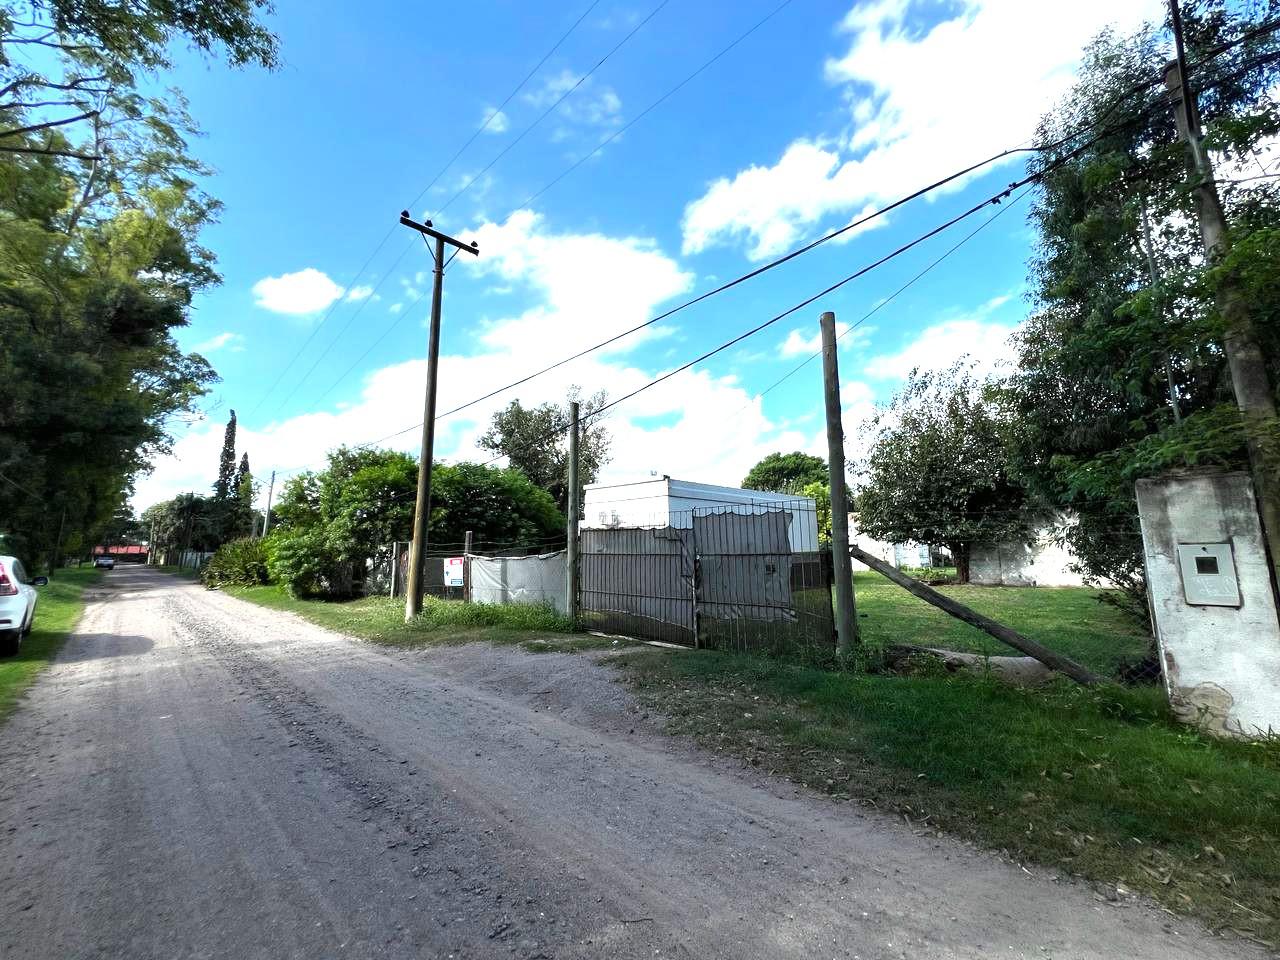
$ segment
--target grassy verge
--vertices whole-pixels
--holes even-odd
[[[939,591],[1067,656],[1076,659],[1106,676],[1115,676],[1118,665],[1140,659],[1147,653],[1147,638],[1133,621],[1098,599],[1100,591],[1088,588],[941,586]],[[910,594],[878,574],[867,571],[854,576],[859,623],[865,642],[871,646],[904,643],[940,647],[954,650],[1003,655],[1016,653],[981,631],[951,617]]]
[[[55,579],[41,588],[33,630],[23,641],[18,656],[0,659],[0,721],[11,712],[18,699],[57,652],[76,623],[84,606],[82,595],[86,587],[98,581],[102,573],[90,567],[57,570]]]
[[[727,654],[636,650],[618,658],[650,705],[670,718],[672,729],[801,784],[901,815],[918,829],[950,831],[1017,857],[1102,882],[1113,897],[1116,889],[1145,892],[1170,908],[1271,945],[1280,940],[1280,745],[1215,742],[1169,722],[1158,689],[1091,691],[1065,684],[1034,692],[968,676],[858,676]]]
[[[412,647],[459,644],[478,641],[521,645],[533,652],[577,650],[618,646],[612,640],[588,636],[566,636],[573,632],[573,624],[548,606],[475,604],[425,597],[423,611],[411,624],[404,623],[404,601],[381,596],[341,602],[331,602],[295,598],[280,586],[230,587],[226,593],[269,608],[295,613],[317,624],[345,634],[383,644]]]

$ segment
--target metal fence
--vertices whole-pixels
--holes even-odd
[[[712,506],[668,513],[648,525],[582,529],[581,534],[581,605],[584,622],[598,629],[690,646],[749,651],[783,652],[802,647],[830,650],[834,645],[830,566],[819,543],[816,510],[812,499]]]

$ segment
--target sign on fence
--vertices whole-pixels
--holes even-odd
[[[450,557],[443,560],[443,569],[444,587],[465,587],[465,557]]]

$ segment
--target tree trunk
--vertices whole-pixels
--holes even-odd
[[[947,544],[948,548],[951,552],[956,566],[957,574],[957,581],[961,584],[968,584],[970,580],[970,555],[971,545],[967,543],[952,542]]]

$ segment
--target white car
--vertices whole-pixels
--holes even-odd
[[[0,556],[0,656],[10,656],[18,653],[21,641],[31,630],[38,598],[36,587],[45,585],[48,581],[46,577],[29,577],[20,561],[10,556]]]
[[[93,564],[95,568],[114,569],[115,563],[114,556],[105,555],[99,555],[94,558]]]

